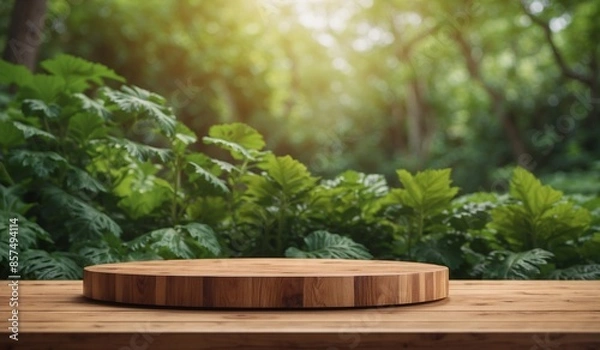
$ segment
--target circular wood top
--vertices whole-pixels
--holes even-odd
[[[89,266],[84,269],[84,296],[97,300],[125,303],[162,306],[216,308],[303,308],[358,307],[411,304],[442,299],[448,296],[448,269],[443,266],[410,262],[332,259],[219,259],[173,260],[131,262]]]

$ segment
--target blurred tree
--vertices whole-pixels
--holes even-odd
[[[42,41],[44,34],[44,24],[47,7],[46,0],[29,0],[27,1],[15,1],[13,7],[10,20],[10,25],[3,54],[3,59],[10,62],[24,65],[31,70],[35,70],[39,47]]]
[[[501,0],[426,1],[394,0],[149,0],[142,3],[129,0],[52,0],[48,2],[51,23],[42,55],[49,56],[64,51],[106,64],[127,78],[130,82],[166,95],[182,120],[201,135],[215,122],[244,121],[264,134],[269,147],[279,154],[290,154],[311,167],[319,175],[331,176],[347,168],[384,174],[395,182],[395,168],[453,167],[456,183],[466,191],[495,188],[506,167],[518,164],[540,173],[573,169],[585,171],[600,153],[598,49],[600,2],[592,0],[524,0],[508,3]]]

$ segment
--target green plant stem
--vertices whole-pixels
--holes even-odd
[[[3,178],[7,180],[11,186],[16,184],[15,183],[14,181],[8,172],[6,168],[3,163],[0,163],[0,173],[2,177]]]
[[[287,202],[287,198],[284,197],[280,209],[278,217],[278,227],[276,241],[276,254],[283,255],[283,237],[285,228],[286,220],[286,215],[288,203]]]
[[[173,195],[173,199],[171,209],[171,220],[174,226],[179,223],[178,208],[178,194],[180,186],[181,180],[181,161],[178,155],[175,160],[175,167],[174,180]]]
[[[424,228],[424,216],[422,212],[419,212],[419,213],[416,219],[416,237],[413,237],[413,232],[412,230],[409,232],[407,244],[407,254],[410,260],[414,258],[412,250],[413,248],[413,238],[416,238],[414,243],[416,243],[420,241],[422,237]]]

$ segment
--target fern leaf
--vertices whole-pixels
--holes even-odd
[[[194,162],[190,161],[188,163],[193,167],[196,174],[200,175],[203,179],[214,187],[219,189],[225,193],[230,193],[229,189],[223,180],[220,179],[216,176],[200,165]]]
[[[162,132],[169,136],[173,136],[175,131],[176,123],[175,117],[165,105],[165,99],[159,95],[137,87],[122,86],[121,91],[108,89],[105,90],[105,95],[122,110],[129,113],[138,114],[148,117],[155,122]]]
[[[325,231],[315,231],[304,238],[305,245],[305,249],[301,250],[294,247],[290,247],[285,252],[285,256],[293,258],[323,258],[346,259],[371,259],[372,255],[368,251],[363,245],[355,242],[352,239]]]
[[[24,251],[21,257],[23,269],[22,274],[39,280],[82,279],[82,267],[75,262],[76,257],[73,253],[59,252],[49,253],[45,251],[36,249]]]
[[[22,112],[26,117],[30,116],[34,116],[41,119],[56,119],[60,116],[61,108],[55,104],[47,104],[43,101],[34,99],[27,99],[22,102]]]
[[[25,169],[32,175],[41,178],[47,178],[57,170],[67,165],[67,160],[55,152],[44,152],[32,151],[21,149],[13,152],[9,161],[14,164],[16,164]]]
[[[114,147],[125,149],[131,156],[141,161],[146,161],[151,159],[155,157],[159,159],[164,163],[168,162],[173,156],[171,150],[162,148],[159,148],[135,142],[124,138],[108,137]]]
[[[547,264],[554,255],[550,252],[538,248],[523,252],[497,251],[493,251],[485,260],[481,265],[476,267],[482,274],[484,278],[495,279],[530,279],[537,278],[541,271],[540,267]]]
[[[17,121],[13,121],[13,125],[22,132],[25,139],[28,139],[32,137],[39,137],[43,138],[47,140],[56,140],[55,136],[45,131],[40,129],[33,126],[27,125]]]
[[[191,223],[179,227],[180,230],[186,230],[189,234],[199,246],[206,249],[215,256],[221,255],[221,248],[216,236],[212,228],[207,225],[198,223]]]
[[[600,280],[600,264],[590,264],[588,265],[580,265],[574,266],[564,269],[555,270],[549,277],[553,279],[566,280]]]
[[[111,233],[117,236],[121,235],[122,231],[120,227],[112,218],[78,198],[66,192],[59,188],[53,186],[43,189],[42,194],[45,202],[44,206],[49,215],[56,216],[56,210],[57,208],[67,214],[68,219],[64,224],[75,234],[70,237],[71,241],[75,241],[86,238],[97,238],[101,237],[106,233]]]
[[[94,177],[84,170],[73,166],[69,166],[66,177],[66,186],[71,190],[76,191],[80,191],[85,190],[91,192],[91,193],[106,192],[107,190],[104,185],[94,178]]]

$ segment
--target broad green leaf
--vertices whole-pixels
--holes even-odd
[[[165,163],[171,159],[173,155],[171,150],[162,148],[159,148],[135,142],[125,138],[120,138],[108,136],[108,140],[110,140],[111,146],[124,149],[133,157],[142,162],[146,161],[154,157],[158,158],[161,162]]]
[[[53,243],[50,234],[35,222],[20,214],[18,214],[14,211],[2,209],[4,210],[0,210],[0,246],[2,249],[0,252],[0,256],[3,260],[7,257],[9,248],[10,237],[9,232],[10,219],[16,218],[18,221],[18,250],[22,251],[36,247],[39,242],[43,241],[47,243]]]
[[[25,142],[25,138],[23,132],[16,126],[15,126],[13,122],[9,121],[0,121],[0,144],[1,148],[9,148],[23,144]]]
[[[123,86],[120,91],[109,89],[104,89],[104,94],[123,111],[136,115],[140,115],[149,118],[154,121],[161,131],[168,136],[172,136],[175,132],[176,120],[170,109],[165,106],[165,99],[159,95],[134,86],[133,87]]]
[[[6,187],[0,184],[0,210],[10,213],[14,213],[23,215],[34,205],[30,204],[26,204],[21,197],[26,188],[26,187],[21,184],[8,187]]]
[[[25,138],[28,139],[32,137],[39,137],[43,138],[47,140],[52,140],[52,141],[56,140],[56,137],[52,134],[33,126],[24,124],[20,122],[16,121],[12,123],[14,124],[13,125],[22,132]]]
[[[229,141],[217,138],[207,137],[203,137],[203,143],[210,145],[215,145],[225,150],[229,151],[234,159],[238,159],[255,160],[256,158],[253,152],[234,142]]]
[[[390,191],[390,196],[403,205],[412,208],[419,213],[422,217],[431,216],[449,207],[450,202],[458,192],[458,187],[451,187],[450,169],[443,169],[441,170],[426,170],[418,173],[414,176],[405,170],[398,170],[397,174],[404,188]]]
[[[58,96],[65,92],[65,82],[63,78],[56,76],[51,76],[43,74],[34,74],[29,84],[23,87],[24,95],[32,99],[40,100],[46,103],[56,103]]]
[[[270,155],[266,157],[264,162],[258,166],[267,173],[270,179],[271,179],[276,183],[276,187],[288,197],[293,197],[293,196],[308,190],[314,187],[317,179],[312,176],[304,165],[289,156],[277,157],[273,155]]]
[[[23,86],[28,84],[32,80],[33,76],[31,72],[24,66],[15,64],[0,60],[0,84],[8,85],[12,84],[16,84],[18,86]]]
[[[209,166],[213,164],[206,156],[199,154],[193,154],[186,157],[188,164],[192,167],[195,174],[197,175],[213,187],[218,189],[225,193],[229,193],[230,191],[225,182],[219,178],[211,172]],[[195,179],[191,178],[192,182]]]
[[[197,141],[197,137],[195,133],[190,129],[182,123],[178,122],[175,128],[175,134],[173,140],[172,139],[173,145],[173,150],[178,154],[183,155],[188,145],[195,143]]]
[[[104,120],[109,120],[111,116],[110,112],[104,105],[104,101],[100,100],[95,100],[89,97],[82,93],[77,93],[72,95],[79,103],[80,106],[84,111],[102,118]]]
[[[31,175],[42,178],[46,178],[52,174],[57,170],[66,166],[67,162],[62,156],[54,152],[46,152],[30,151],[24,149],[20,150],[17,150],[13,152],[10,158],[10,163],[17,164],[27,170]]]
[[[82,279],[83,268],[75,262],[75,254],[63,252],[57,252],[49,253],[43,250],[32,249],[23,252],[21,256],[22,273],[27,276],[37,279],[44,280]]]
[[[315,231],[304,238],[305,246],[303,250],[292,247],[288,248],[285,252],[286,257],[295,258],[323,258],[346,259],[371,259],[372,255],[368,251],[363,245],[355,242],[349,238],[325,231]]]
[[[53,58],[44,61],[40,64],[46,71],[64,79],[67,89],[72,92],[81,92],[85,90],[90,86],[88,82],[92,82],[98,85],[104,85],[104,79],[109,79],[121,82],[126,80],[117,74],[112,70],[100,64],[90,62],[80,58],[65,54],[59,54]]]
[[[92,243],[86,242],[79,248],[78,253],[81,256],[90,264],[100,264],[118,262],[124,260],[125,246],[123,242],[117,237],[109,233],[104,235],[102,239]]]
[[[166,201],[173,196],[173,189],[169,183],[154,175],[158,170],[155,165],[148,163],[134,163],[130,167],[120,181],[114,186],[113,193],[122,198],[117,205],[126,211],[134,220],[148,215],[161,206]]]
[[[553,271],[549,278],[563,280],[600,280],[600,264],[590,264],[588,265],[579,265]]]
[[[104,185],[101,183],[90,174],[86,171],[77,167],[73,166],[69,166],[66,175],[66,185],[70,190],[77,191],[88,191],[91,193],[105,192],[107,191]]]
[[[221,255],[221,248],[214,231],[208,225],[197,223],[190,223],[185,225],[180,226],[180,229],[188,232],[189,234],[199,246],[206,249],[215,256]]]
[[[464,262],[463,253],[461,249],[467,241],[465,235],[447,233],[446,234],[433,236],[431,235],[427,236],[414,247],[414,256],[416,256],[418,261],[438,264],[446,266],[451,270],[458,270]]]
[[[544,250],[535,248],[531,250],[517,253],[509,251],[495,251],[490,254],[482,265],[475,267],[483,274],[483,278],[488,279],[533,279],[538,277],[541,271],[541,267],[549,263],[549,260],[553,258],[554,254]]]
[[[120,236],[122,232],[121,228],[111,217],[78,198],[57,187],[49,187],[42,190],[43,201],[42,205],[47,214],[54,216],[61,215],[65,217],[65,226],[70,229],[74,236],[69,237],[73,242],[82,239],[96,238],[101,237],[107,233],[111,233],[116,236]],[[56,209],[60,209],[58,214]]]
[[[543,186],[539,180],[526,170],[519,167],[514,170],[510,185],[510,195],[523,202],[523,204],[531,216],[537,216],[542,214],[561,199],[563,194],[559,191],[553,189],[549,186]]]
[[[263,149],[265,145],[265,142],[261,134],[253,128],[243,123],[233,123],[229,124],[213,125],[209,130],[209,136],[212,138],[219,139],[240,145],[245,149],[259,151]]]
[[[591,219],[589,211],[564,200],[561,192],[555,190],[548,186],[544,186],[528,172],[522,169],[516,169],[511,184],[511,195],[519,202],[497,206],[491,212],[492,221],[487,226],[496,231],[498,235],[504,238],[513,250],[529,250],[535,248],[547,249],[552,251],[560,246],[565,245],[567,241],[575,239],[584,233],[591,223]]]
[[[197,258],[190,244],[186,239],[187,235],[181,233],[174,228],[164,228],[162,229],[154,230],[137,238],[129,243],[129,246],[135,251],[141,250],[146,252],[149,248],[163,258],[168,259],[182,258],[187,259]]]
[[[22,102],[22,111],[25,116],[34,116],[41,119],[57,119],[59,116],[61,111],[60,107],[55,104],[46,104],[44,101],[31,99],[27,99]]]
[[[105,126],[105,121],[100,117],[94,114],[84,113],[77,113],[69,119],[68,130],[69,134],[82,143],[86,142],[92,139],[102,138],[109,132]]]

